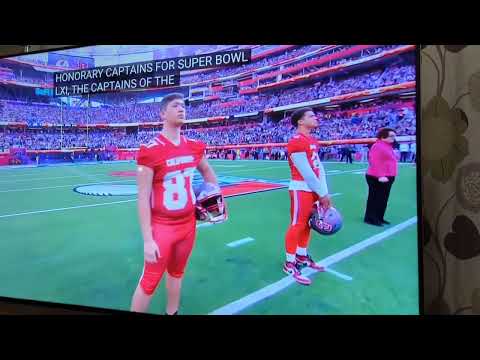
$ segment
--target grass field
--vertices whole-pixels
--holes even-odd
[[[393,187],[386,218],[393,224],[379,229],[362,223],[367,191],[364,175],[366,164],[325,163],[330,192],[336,194],[332,200],[344,216],[344,228],[334,236],[326,238],[313,233],[309,251],[316,260],[326,259],[331,272],[312,274],[313,285],[305,287],[292,282],[281,270],[284,259],[284,235],[289,222],[289,191],[285,188],[227,198],[230,220],[223,224],[199,228],[196,243],[184,281],[181,314],[237,313],[243,314],[418,314],[418,281],[416,216],[416,169],[411,165],[401,165],[399,175]],[[0,296],[127,310],[143,266],[143,247],[136,211],[136,196],[89,196],[72,191],[77,185],[102,183],[135,184],[134,178],[111,176],[112,171],[135,171],[135,162],[119,162],[101,164],[0,169]],[[219,176],[258,179],[282,184],[289,179],[288,163],[281,161],[218,161],[211,162]],[[165,305],[165,287],[162,281],[152,303],[151,312],[161,314]],[[231,247],[226,244],[251,237],[239,246]]]

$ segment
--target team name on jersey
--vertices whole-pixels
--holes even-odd
[[[166,161],[167,167],[171,166],[175,166],[187,163],[190,163],[194,161],[194,157],[192,156],[180,156],[182,157],[178,157],[170,159],[169,159]]]

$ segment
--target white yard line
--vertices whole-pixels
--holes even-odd
[[[210,315],[229,315],[236,314],[249,307],[259,302],[275,295],[295,282],[292,276],[287,276],[278,281],[260,289],[248,295],[219,308],[211,312]],[[364,240],[332,255],[316,263],[327,268],[338,262],[358,253],[363,250],[386,239],[391,236],[409,227],[417,222],[417,217],[413,217],[408,220],[389,229]],[[316,271],[309,268],[301,272],[306,276],[313,275]]]
[[[213,167],[218,168],[243,168],[246,166],[244,165],[216,165]]]
[[[54,212],[86,208],[118,204],[133,202],[137,201],[137,198],[133,199],[125,200],[111,202],[92,204],[76,206],[59,208],[48,209],[40,210],[25,212],[0,215],[0,218],[7,218],[19,216],[36,214]],[[196,226],[198,228],[210,227],[216,224],[210,223],[202,223]]]
[[[0,215],[0,218],[7,218],[19,216],[36,214],[54,212],[70,210],[78,209],[82,208],[86,208],[102,206],[132,202],[133,202],[137,201],[136,197],[135,199],[124,200],[111,202],[91,204],[83,205],[68,207],[48,209],[42,210],[38,210],[26,212],[8,214]]]
[[[237,247],[246,243],[248,243],[253,241],[256,239],[249,237],[248,237],[235,241],[231,242],[225,245],[228,247],[232,247],[231,248]]]
[[[14,165],[0,166],[0,172],[10,170],[14,170],[14,172],[24,169],[31,169],[33,168],[44,169],[60,167],[76,166],[99,165],[114,165],[124,163],[136,163],[136,160],[118,160],[114,161],[104,161],[96,162],[98,161],[88,162],[67,163],[51,164],[44,164],[38,165],[34,164],[28,165]]]
[[[345,174],[350,174],[365,171],[368,169],[366,168],[361,169],[347,170],[334,173],[329,173],[327,170],[327,176],[333,176]]]
[[[352,281],[353,279],[353,278],[349,276],[342,273],[336,271],[330,268],[325,268],[325,271],[344,280],[348,281]]]
[[[39,190],[43,190],[60,188],[64,188],[82,186],[94,185],[103,184],[119,183],[132,182],[136,182],[136,180],[119,180],[117,181],[112,181],[100,182],[92,183],[72,184],[66,185],[52,186],[44,187],[28,188],[18,189],[0,190],[0,193],[19,192],[28,191]]]
[[[235,174],[243,172],[249,172],[254,173],[258,171],[263,171],[268,170],[279,169],[278,167],[274,166],[276,167],[266,167],[252,168],[248,169],[234,170],[223,172],[218,172],[218,175]],[[285,167],[284,169],[288,170],[289,169]],[[283,169],[283,167],[279,168],[281,169]]]
[[[103,173],[91,174],[85,173],[87,174],[77,175],[73,175],[57,177],[34,178],[20,179],[19,178],[15,176],[11,178],[17,178],[12,180],[4,181],[0,181],[0,183],[10,183],[14,182],[16,183],[18,182],[33,181],[52,180],[57,179],[76,178],[80,177],[99,176],[111,176],[111,175]],[[3,176],[2,179],[4,178]]]

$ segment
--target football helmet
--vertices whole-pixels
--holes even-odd
[[[228,218],[227,210],[225,201],[219,186],[209,183],[202,183],[199,187],[194,190],[196,197],[196,218],[201,221],[206,221],[212,223],[220,223],[225,222]]]
[[[325,235],[332,235],[339,231],[342,228],[343,222],[342,216],[338,210],[332,207],[326,210],[318,206],[316,206],[313,210],[309,220],[309,224],[311,228],[320,234]]]

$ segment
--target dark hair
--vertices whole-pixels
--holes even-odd
[[[305,108],[298,109],[293,112],[291,116],[291,121],[293,126],[298,127],[298,121],[303,117],[306,112],[311,111],[313,112],[313,109],[309,107],[305,107]]]
[[[390,132],[395,132],[395,130],[391,128],[381,128],[377,133],[377,139],[384,139],[388,137]]]
[[[169,103],[177,99],[184,100],[184,95],[180,93],[171,93],[162,98],[161,102],[160,103],[160,111],[165,111]]]

